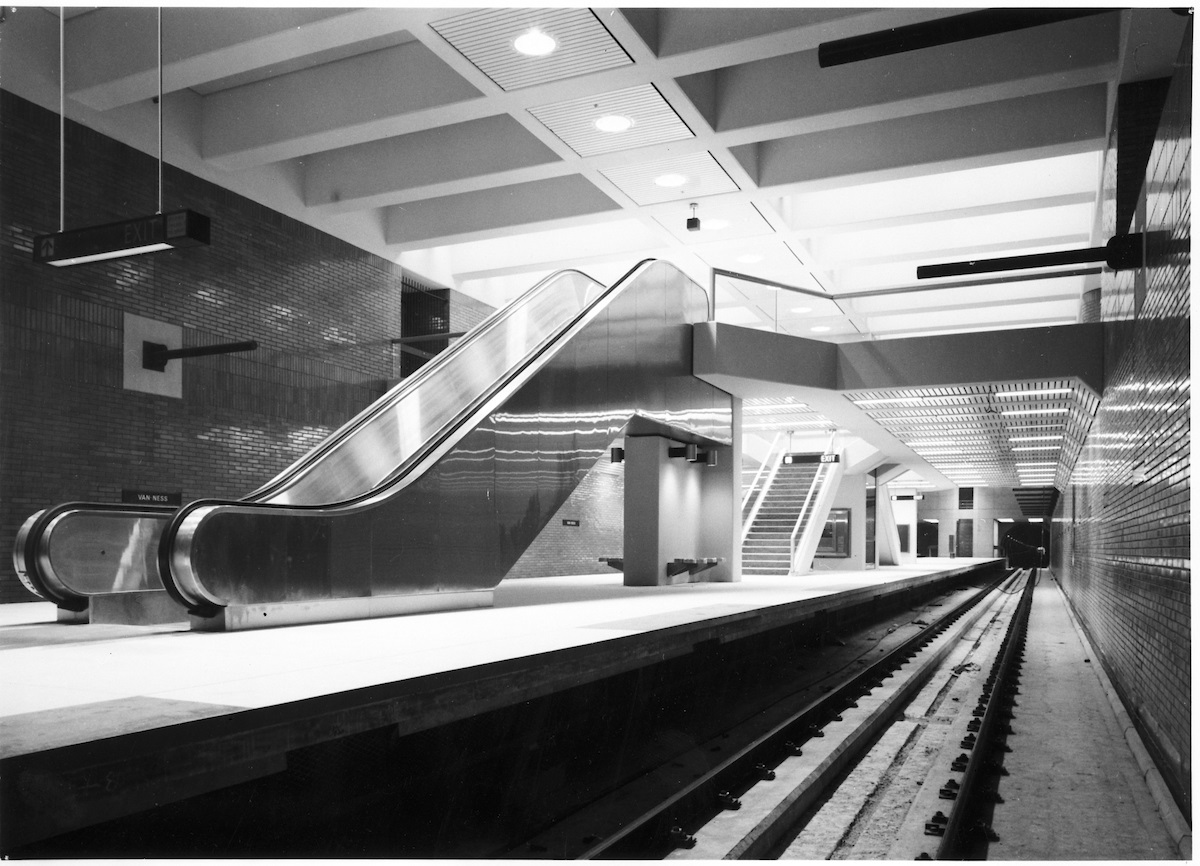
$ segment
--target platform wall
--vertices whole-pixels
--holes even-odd
[[[188,498],[244,496],[380,395],[395,363],[389,338],[400,336],[400,267],[195,177],[165,166],[164,211],[189,207],[212,218],[212,246],[59,269],[31,262],[32,236],[59,230],[58,116],[7,92],[0,92],[0,305],[0,479],[0,602],[32,600],[15,577],[7,554],[20,523],[36,509],[68,500],[120,501],[122,488],[179,493]],[[158,207],[156,159],[68,121],[66,157],[66,226],[79,228],[154,213]],[[183,327],[184,346],[254,339],[261,345],[255,353],[170,362],[184,365],[182,400],[122,389],[124,312]]]
[[[1163,245],[1155,244],[1147,271],[1105,276],[1103,310],[1113,332],[1106,359],[1106,386],[1101,405],[1054,516],[1053,568],[1166,779],[1185,809],[1190,810],[1190,420],[1190,259],[1185,252],[1166,257]],[[1191,37],[1189,32],[1170,91],[1143,187],[1144,225],[1151,230],[1167,230],[1173,239],[1190,239]],[[1112,200],[1116,174],[1109,148],[1106,193]],[[1140,231],[1143,218],[1135,216],[1132,231]],[[1105,234],[1121,229],[1109,224]]]

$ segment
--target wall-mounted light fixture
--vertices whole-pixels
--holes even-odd
[[[247,341],[171,350],[164,344],[143,341],[143,369],[165,372],[167,362],[175,359],[250,351],[256,350],[258,346],[257,341]]]
[[[691,463],[702,463],[708,466],[718,466],[718,457],[716,451],[701,451],[696,444],[688,444],[678,447],[668,447],[668,458],[682,458]]]
[[[1141,267],[1144,262],[1144,248],[1148,237],[1157,233],[1134,233],[1111,237],[1105,246],[1074,250],[918,266],[917,279],[923,279],[970,275],[1003,271],[1102,262],[1111,270],[1118,271]],[[1166,237],[1166,233],[1158,233],[1154,242]]]

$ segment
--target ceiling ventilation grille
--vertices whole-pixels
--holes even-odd
[[[632,59],[593,14],[586,8],[509,9],[495,8],[472,11],[431,23],[431,27],[490,79],[506,92],[632,64]],[[558,46],[552,53],[542,56],[528,56],[516,51],[514,40],[534,28],[552,37]]]
[[[813,434],[831,430],[837,427],[828,418],[804,404],[793,400],[770,398],[747,398],[743,403],[743,431],[755,433],[769,439],[774,433],[792,431],[797,435]]]
[[[851,402],[916,452],[922,459],[959,486],[1009,486],[1027,489],[1064,486],[1099,403],[1095,393],[1076,379],[1067,379],[855,392],[847,394]]]

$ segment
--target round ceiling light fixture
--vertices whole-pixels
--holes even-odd
[[[730,221],[723,219],[713,219],[706,222],[705,226],[705,230],[718,231],[730,227]]]
[[[830,326],[818,325],[811,328],[811,332],[820,333],[828,332],[831,330]]]
[[[654,183],[661,187],[680,187],[687,183],[688,179],[686,176],[678,173],[666,173],[655,178]]]
[[[812,312],[812,308],[805,306],[792,307],[791,312],[797,314],[804,314]]]
[[[555,39],[537,28],[533,28],[519,36],[513,42],[514,48],[519,52],[528,56],[544,56],[553,52],[558,47]]]
[[[738,257],[737,261],[741,263],[750,264],[761,262],[763,260],[763,256],[758,254],[746,254]]]
[[[623,132],[631,128],[634,124],[633,119],[623,115],[610,114],[599,117],[595,120],[594,125],[597,130],[608,133],[618,133]]]

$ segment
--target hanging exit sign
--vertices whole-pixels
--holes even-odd
[[[35,262],[57,266],[67,266],[175,248],[209,244],[210,222],[208,217],[190,210],[181,210],[91,227],[38,236],[34,238],[33,258]]]

